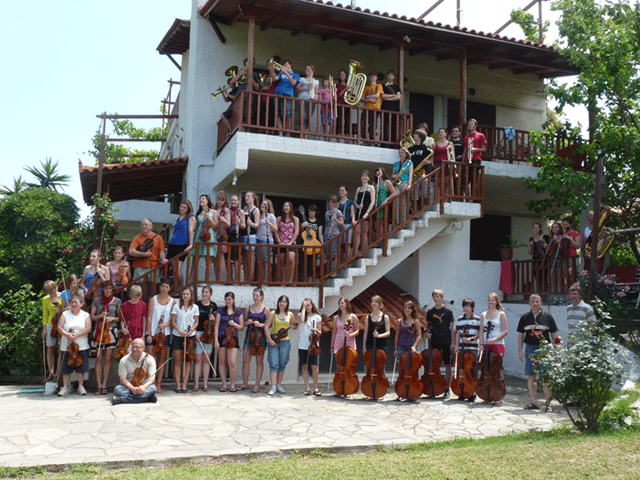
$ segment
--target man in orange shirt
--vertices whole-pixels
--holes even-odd
[[[378,75],[376,72],[372,71],[369,75],[369,85],[365,86],[361,101],[364,102],[364,108],[370,111],[363,111],[361,115],[361,136],[367,139],[374,140],[377,120],[379,118],[382,100],[383,90],[383,86],[377,83]]]
[[[165,255],[165,245],[161,236],[152,231],[153,226],[151,221],[146,217],[141,223],[141,227],[142,233],[136,236],[130,244],[129,255],[133,260],[132,265],[134,269],[134,277],[138,277],[145,274],[161,263],[163,264],[167,262]],[[150,247],[145,249],[143,246],[146,240],[150,240]]]

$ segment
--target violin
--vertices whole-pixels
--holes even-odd
[[[210,318],[204,321],[204,330],[202,334],[201,333],[200,341],[203,343],[209,344],[214,342],[214,337],[212,334],[211,330],[214,322]]]
[[[277,333],[273,334],[271,334],[271,339],[276,345],[279,344],[280,340],[284,339],[287,335],[288,330],[289,330],[293,327],[291,326],[290,326],[286,328],[282,327]]]
[[[364,361],[367,367],[367,371],[362,380],[361,389],[364,395],[375,400],[384,396],[387,392],[389,388],[389,383],[384,370],[386,362],[386,352],[376,348],[376,343],[377,337],[373,335],[373,348],[365,352]]]
[[[424,366],[424,373],[422,377],[423,391],[424,394],[432,398],[441,395],[447,391],[447,386],[445,378],[440,371],[440,366],[442,358],[441,352],[432,348],[432,342],[429,338],[428,348],[421,353],[422,357],[422,362]],[[432,328],[429,322],[426,329],[430,333]]]
[[[222,348],[235,348],[236,342],[235,333],[237,330],[233,326],[229,325],[224,329],[224,338],[221,345]]]
[[[110,340],[109,328],[108,323],[109,323],[106,319],[106,306],[102,318],[97,322],[94,337],[95,342],[100,345],[104,345],[109,344]]]
[[[250,356],[262,356],[264,353],[264,347],[262,344],[263,334],[263,329],[255,326],[256,325],[251,325],[252,329],[250,333],[249,352]]]
[[[455,365],[455,377],[451,385],[451,389],[456,396],[462,399],[469,398],[475,394],[476,386],[476,381],[473,374],[475,363],[475,356],[468,351],[465,351],[465,342],[461,341],[460,351],[456,354]],[[460,334],[461,339],[467,336],[468,327],[465,327]]]
[[[79,352],[79,345],[74,341],[69,343],[67,348],[68,358],[67,362],[69,367],[78,367],[82,365],[83,361],[81,356]],[[68,333],[74,333],[73,328]]]
[[[185,339],[185,352],[184,357],[186,361],[187,362],[191,362],[195,360],[195,354],[194,349],[195,343],[192,339],[188,339],[188,337],[184,337]]]
[[[59,339],[61,338],[61,334],[58,329],[58,324],[61,314],[55,314],[53,318],[52,319],[52,328],[50,333],[50,337]]]
[[[333,380],[333,388],[338,396],[345,396],[353,394],[357,392],[359,388],[359,381],[355,371],[355,367],[358,360],[358,354],[357,350],[346,346],[347,338],[347,334],[352,324],[351,320],[348,320],[345,325],[345,334],[343,346],[336,354],[336,361],[338,368]]]
[[[166,334],[162,331],[158,331],[154,337],[154,342],[155,344],[153,348],[153,353],[157,361],[165,356],[167,351],[166,340]]]
[[[207,216],[206,215],[202,223],[201,231],[198,237],[198,241],[203,242],[210,242],[212,237],[211,235],[209,217]],[[211,342],[206,342],[209,343]]]
[[[128,283],[129,269],[128,264],[124,263],[118,267],[118,272],[115,278],[115,279],[114,283],[119,286],[126,286]]]
[[[476,386],[476,395],[486,402],[498,402],[502,400],[506,394],[506,389],[504,380],[500,378],[500,374],[502,367],[502,358],[494,352],[486,350],[486,344],[484,344],[484,349],[482,353],[484,356],[482,362],[480,362],[481,374]],[[494,327],[491,321],[487,321],[486,334],[489,334]]]
[[[148,356],[148,353],[146,353],[144,358],[141,363],[140,367],[137,367],[134,371],[132,380],[130,382],[133,387],[138,387],[142,385],[147,374],[146,370],[143,367],[145,361]]]
[[[422,364],[421,358],[420,354],[409,349],[401,354],[399,358],[399,377],[395,384],[394,389],[399,398],[403,398],[413,402],[423,394],[423,387],[419,377],[419,370]]]
[[[131,341],[130,335],[125,335],[121,331],[117,344],[116,351],[114,355],[115,359],[120,359],[129,353]],[[127,321],[123,318],[121,310],[119,310],[119,314],[120,318],[124,321],[128,329]]]
[[[560,241],[556,240],[556,236],[553,236],[551,240],[547,249],[546,256],[547,258],[562,257],[568,256],[570,245],[568,239],[563,236],[562,235]]]
[[[316,356],[320,355],[321,351],[321,346],[320,348],[319,343],[320,335],[314,332],[309,336],[309,342],[310,342],[308,350],[308,355],[311,356]]]
[[[93,282],[91,287],[85,295],[89,297],[94,299],[100,296],[100,289],[102,284],[102,280],[99,276],[99,272],[102,268],[99,264],[96,268],[96,275]]]

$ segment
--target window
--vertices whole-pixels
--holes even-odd
[[[469,256],[470,260],[500,261],[500,255],[498,250],[498,246],[508,241],[507,236],[511,234],[511,217],[500,215],[491,215],[487,214],[483,218],[473,219],[470,223],[470,251]]]

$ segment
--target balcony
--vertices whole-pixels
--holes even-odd
[[[523,260],[515,261],[503,261],[500,284],[500,288],[504,293],[506,302],[510,296],[522,296],[526,298],[533,293],[537,293],[543,296],[556,297],[567,297],[570,286],[578,281],[578,257],[558,257],[545,259],[544,261]]]

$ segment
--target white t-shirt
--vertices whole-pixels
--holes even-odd
[[[180,330],[186,332],[192,326],[191,330],[188,336],[190,337],[195,335],[195,330],[193,327],[195,324],[195,317],[199,315],[199,307],[195,304],[185,310],[177,301],[172,310],[171,314],[176,316],[176,323]],[[180,336],[180,334],[174,327],[171,332],[175,336]]]
[[[312,329],[318,328],[321,322],[321,317],[317,314],[312,314],[307,317],[306,322],[300,324],[300,330],[298,348],[300,350],[309,350],[310,340],[309,338],[312,333]]]
[[[78,315],[74,315],[70,309],[62,313],[64,321],[64,330],[68,332],[72,329],[76,333],[77,333],[84,329],[86,325],[86,320],[89,316],[89,313],[82,310]],[[80,350],[85,350],[89,349],[88,334],[78,338],[74,341],[78,344]],[[66,350],[69,344],[69,340],[63,336],[61,337],[60,350],[62,351]]]

